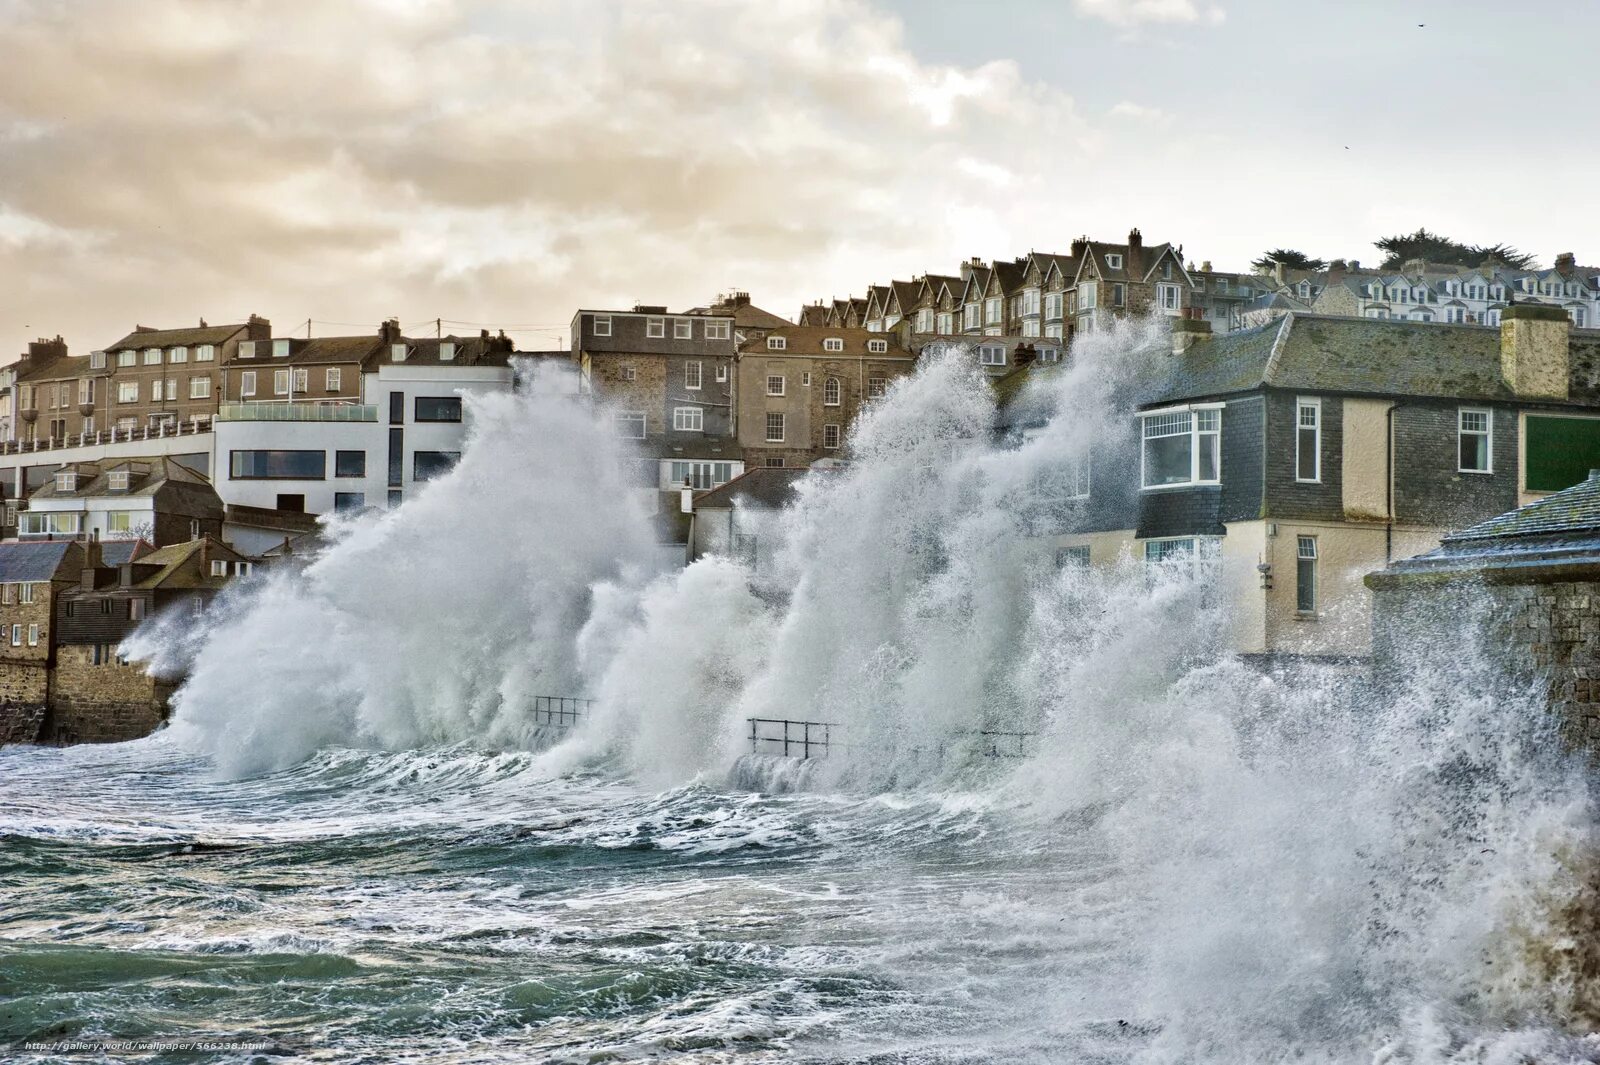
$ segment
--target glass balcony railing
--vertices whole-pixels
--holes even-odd
[[[298,403],[284,402],[243,402],[222,404],[216,417],[219,422],[270,421],[311,422],[377,422],[379,409],[374,405]]]

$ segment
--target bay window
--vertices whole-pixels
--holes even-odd
[[[1220,406],[1209,406],[1152,412],[1142,416],[1141,485],[1144,489],[1220,483]]]

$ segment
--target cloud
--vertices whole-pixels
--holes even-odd
[[[1165,120],[1168,116],[1164,111],[1159,108],[1146,106],[1127,101],[1122,101],[1113,106],[1109,111],[1109,115],[1115,118],[1124,118],[1142,122],[1157,122]]]
[[[1129,29],[1148,24],[1221,24],[1226,14],[1220,5],[1199,0],[1073,0],[1074,9],[1081,15],[1102,20],[1118,27]]]
[[[269,314],[283,333],[308,318],[332,322],[448,320],[516,324],[527,347],[559,341],[574,307],[642,300],[690,306],[736,283],[774,310],[792,315],[803,298],[833,295],[829,278],[871,279],[864,271],[980,235],[1046,192],[1031,175],[1069,173],[1094,151],[1098,136],[1062,91],[1024,79],[1015,63],[927,64],[907,48],[900,23],[857,0],[552,0],[532,7],[507,0],[245,0],[224,6],[205,0],[11,0],[0,33],[10,59],[0,76],[0,266],[17,284],[0,307],[0,330],[16,349],[33,334],[63,332],[77,352],[111,342],[137,321],[155,325]],[[993,211],[1000,189],[1016,206]],[[923,268],[948,269],[948,253]]]

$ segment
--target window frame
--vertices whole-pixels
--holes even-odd
[[[822,445],[825,450],[837,450],[842,444],[842,427],[836,423],[824,423],[823,428]],[[830,444],[830,435],[833,440]]]
[[[673,340],[693,340],[693,320],[689,318],[673,318]]]
[[[648,423],[647,412],[635,410],[619,410],[612,413],[613,428],[619,439],[644,441],[648,434]],[[626,433],[621,431],[625,423],[631,423],[637,418],[638,428],[637,435]]]
[[[592,335],[599,337],[612,337],[612,315],[592,315],[591,320],[591,327]]]
[[[1492,408],[1474,407],[1460,407],[1457,411],[1457,472],[1492,475],[1494,471],[1494,413]],[[1484,451],[1485,465],[1481,469],[1465,467],[1462,462],[1463,456],[1462,446],[1468,436],[1480,436],[1484,438]],[[1485,418],[1483,430],[1468,430],[1465,425],[1466,416],[1480,413]]]
[[[886,353],[888,349],[888,341],[880,339],[870,339],[867,343],[867,348],[870,353]]]
[[[766,393],[768,397],[780,398],[786,396],[786,376],[778,374],[767,374],[766,379]],[[776,388],[773,387],[776,381]]]
[[[1321,484],[1321,475],[1322,408],[1320,397],[1297,397],[1295,409],[1295,479],[1296,483]],[[1304,438],[1308,428],[1312,437],[1312,476],[1303,476]],[[1312,415],[1312,424],[1308,426],[1303,421],[1308,410]]]
[[[702,390],[704,377],[702,360],[691,360],[684,363],[684,386],[686,390]]]
[[[768,411],[765,416],[765,443],[783,443],[786,439],[786,418],[784,412]],[[774,424],[776,424],[777,436],[773,436]]]
[[[1316,616],[1320,591],[1317,571],[1320,554],[1316,535],[1296,534],[1296,614],[1300,616]]]
[[[1222,403],[1190,404],[1139,412],[1140,426],[1140,491],[1150,491],[1221,485],[1221,439]],[[1149,470],[1148,451],[1150,440],[1173,438],[1186,435],[1189,439],[1190,476],[1188,480],[1152,484],[1148,483]],[[1153,436],[1149,434],[1149,419],[1186,414],[1188,421],[1187,432],[1161,433]],[[1215,437],[1215,478],[1200,478],[1202,435]],[[1215,412],[1215,428],[1202,428],[1200,415]]]
[[[666,325],[664,317],[647,317],[646,322],[646,339],[664,339],[666,334]]]
[[[828,407],[837,407],[842,405],[842,380],[837,376],[830,375],[823,381],[823,406]]]
[[[704,432],[704,409],[698,406],[674,406],[673,411],[673,430],[679,432]]]

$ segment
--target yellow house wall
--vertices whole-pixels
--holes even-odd
[[[1382,521],[1388,518],[1388,412],[1394,404],[1387,400],[1345,398],[1342,403],[1342,503],[1346,518],[1357,521]]]

